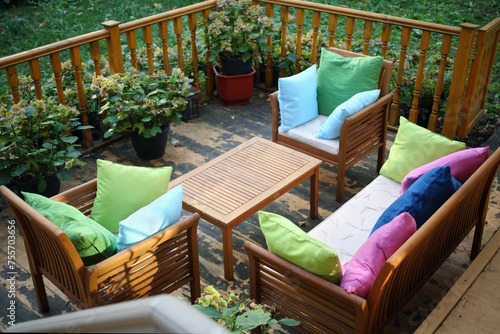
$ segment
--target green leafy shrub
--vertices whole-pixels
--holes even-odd
[[[79,159],[80,153],[76,148],[77,137],[72,135],[72,131],[89,128],[81,126],[78,117],[78,111],[74,108],[61,105],[51,99],[41,100],[34,99],[30,102],[23,100],[9,108],[0,104],[0,150],[2,158],[0,162],[0,183],[5,184],[15,178],[26,181],[42,181],[39,186],[39,192],[43,191],[46,186],[44,178],[56,174],[60,180],[66,180],[70,178],[64,170],[76,165],[84,165]]]
[[[253,329],[261,325],[262,333],[267,333],[271,327],[279,323],[288,326],[296,326],[300,324],[298,321],[292,319],[284,318],[277,320],[279,316],[279,311],[276,306],[274,307],[254,303],[249,300],[245,301],[242,300],[234,294],[230,294],[229,299],[225,300],[213,286],[210,286],[205,289],[205,294],[197,300],[197,304],[192,305],[197,309],[209,317],[215,320],[232,332],[239,333]]]
[[[110,128],[104,135],[105,139],[117,132],[135,131],[147,138],[153,137],[167,127],[167,123],[172,122],[180,125],[181,112],[186,108],[190,94],[188,91],[191,80],[178,68],[174,68],[170,76],[161,70],[154,75],[143,74],[132,70],[125,73],[115,74],[108,77],[100,76],[93,79],[92,88],[105,104],[100,109],[101,114],[105,113],[104,123],[109,124]]]

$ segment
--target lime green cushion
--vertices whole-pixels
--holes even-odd
[[[311,237],[289,220],[279,215],[262,211],[259,211],[259,220],[261,229],[265,237],[269,251],[281,257],[310,272],[336,284],[339,284],[342,277],[342,272],[340,263],[336,253],[322,242]]]
[[[92,211],[90,217],[113,233],[119,233],[119,222],[123,220],[139,209],[149,204],[162,195],[167,192],[172,171],[172,167],[147,167],[127,166],[111,162],[97,159],[97,192]]]
[[[319,68],[317,74],[317,92],[318,110],[319,114],[330,115],[335,108],[352,97],[356,94],[362,92],[377,89],[378,87],[383,58],[379,56],[373,57],[344,57],[323,48],[321,52],[321,59]]]
[[[466,147],[465,143],[452,140],[415,124],[400,116],[400,125],[393,145],[390,150],[388,159],[381,168],[380,174],[390,178],[401,183],[405,176],[414,169],[447,155],[462,150]]]
[[[117,237],[93,220],[86,216],[73,206],[60,202],[52,200],[41,195],[23,192],[24,197],[26,202],[63,231],[73,243],[85,266],[91,266],[98,263],[116,253],[117,247]]]

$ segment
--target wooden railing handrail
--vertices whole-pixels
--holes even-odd
[[[298,8],[318,11],[331,14],[336,14],[344,16],[385,23],[434,32],[455,36],[459,36],[461,29],[456,27],[433,23],[398,17],[348,8],[299,0],[258,0],[261,2]]]
[[[59,41],[12,55],[0,58],[0,69],[5,68],[23,63],[56,53],[67,50],[71,48],[83,45],[103,39],[109,36],[109,32],[105,29],[104,29]]]

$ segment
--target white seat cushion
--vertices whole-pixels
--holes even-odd
[[[367,240],[372,229],[378,219],[382,214],[400,195],[401,184],[384,176],[380,175],[352,198],[326,219],[307,233],[314,238],[321,241],[337,252],[341,265],[343,265],[350,261],[353,256],[363,243]]]
[[[324,122],[327,120],[328,116],[323,115],[319,115],[318,117],[308,122],[282,133],[281,126],[279,127],[278,132],[282,135],[307,144],[332,154],[338,155],[339,149],[339,139],[330,140],[320,139],[316,138]]]

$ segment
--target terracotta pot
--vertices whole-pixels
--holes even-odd
[[[129,132],[130,139],[135,150],[137,155],[140,159],[149,160],[157,159],[161,157],[165,154],[165,150],[168,139],[168,134],[170,126],[169,122],[164,130],[153,137],[145,138],[142,134],[140,135],[136,132]]]
[[[217,88],[218,94],[224,105],[229,106],[241,105],[248,104],[253,94],[253,78],[256,71],[252,67],[252,73],[233,76],[220,75],[216,65],[213,68],[217,81]]]

